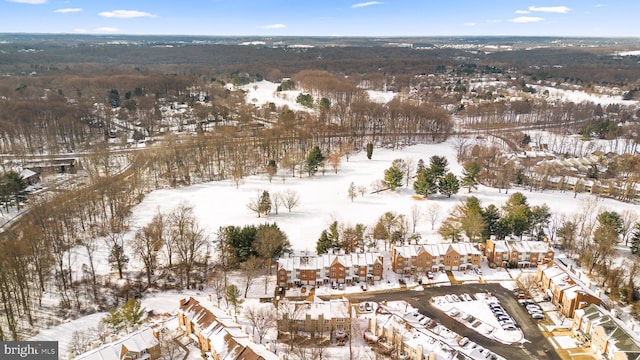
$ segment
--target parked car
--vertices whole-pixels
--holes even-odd
[[[434,276],[432,272],[428,272],[427,274],[427,278],[430,280],[434,279]]]
[[[453,294],[451,296],[453,300],[453,301],[458,302],[460,302],[460,298],[457,295]]]
[[[453,300],[451,296],[449,295],[445,295],[444,298],[447,302],[453,302]]]
[[[545,318],[544,314],[542,313],[531,313],[531,317],[534,319],[536,319],[540,320]]]

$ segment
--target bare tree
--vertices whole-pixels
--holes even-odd
[[[416,233],[416,227],[419,221],[421,220],[422,216],[422,212],[420,208],[417,204],[414,204],[411,209],[411,217],[412,233]]]
[[[246,299],[249,289],[256,279],[256,277],[263,264],[262,260],[254,256],[250,256],[245,262],[241,263],[240,268],[242,273],[244,277],[245,283],[244,296]]]
[[[290,212],[294,207],[298,206],[299,202],[299,194],[294,190],[290,189],[286,189],[283,195],[283,202],[285,206],[288,210]]]
[[[222,272],[214,270],[213,272],[209,273],[208,282],[212,288],[215,294],[217,302],[217,307],[220,307],[220,302],[224,297],[225,294],[226,282]]]
[[[355,182],[351,182],[348,188],[348,196],[350,199],[352,203],[354,199],[357,195],[356,190],[356,185],[353,183]]]
[[[245,306],[243,310],[244,317],[248,320],[251,325],[253,334],[256,334],[258,338],[258,343],[262,344],[266,335],[270,331],[276,327],[277,317],[277,312],[271,303],[259,304],[261,303],[252,303]]]
[[[331,154],[330,155],[328,160],[330,164],[330,165],[336,174],[337,174],[340,164],[341,157],[340,153],[336,151]]]
[[[357,187],[359,188],[357,189],[360,194],[361,197],[365,197],[363,196],[365,195],[367,191],[367,187],[363,185]]]
[[[431,204],[427,209],[427,216],[431,224],[431,229],[433,230],[435,229],[435,225],[440,218],[441,216],[441,209],[439,205],[435,204]]]
[[[638,222],[639,218],[636,212],[628,209],[626,209],[621,213],[622,223],[621,233],[625,246],[627,246],[630,238],[633,233],[635,224]]]
[[[283,253],[290,250],[291,246],[286,234],[283,232],[275,225],[270,225],[260,226],[256,232],[254,244],[255,248],[259,255],[266,263],[269,270],[269,276],[271,273],[273,259],[278,257]]]
[[[162,246],[163,245],[166,231],[164,215],[159,210],[149,224],[137,231],[131,243],[133,249],[136,257],[137,257],[143,262],[147,278],[147,283],[150,287],[153,283],[152,279],[158,264],[157,259],[158,253]]]
[[[181,284],[188,288],[191,284],[191,277],[193,269],[197,262],[204,258],[204,253],[207,243],[207,237],[202,229],[199,225],[193,213],[193,209],[188,203],[181,203],[173,212],[169,214],[169,232],[175,246],[179,261],[179,271]]]

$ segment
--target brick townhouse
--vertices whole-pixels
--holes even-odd
[[[360,282],[370,282],[382,280],[383,270],[383,257],[376,253],[353,253],[347,254],[297,255],[281,258],[277,262],[277,286],[287,286],[327,284],[350,284]]]
[[[476,247],[475,243],[462,242],[460,243],[451,243],[414,245],[394,246],[392,249],[392,268],[394,272],[406,274],[453,270],[465,270],[479,267],[481,263],[481,253]]]

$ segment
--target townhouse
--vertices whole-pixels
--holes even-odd
[[[572,330],[575,336],[587,345],[603,359],[614,360],[627,360],[640,358],[640,340],[632,331],[628,329],[624,323],[612,316],[604,309],[596,305],[590,305],[584,308],[576,310],[572,325]]]
[[[277,259],[277,282],[278,286],[288,287],[304,285],[335,284],[350,284],[358,282],[370,282],[382,280],[383,271],[383,257],[376,253],[353,253],[349,254],[296,255]]]
[[[496,240],[494,236],[486,242],[485,253],[488,261],[500,266],[505,267],[510,266],[519,268],[537,266],[543,264],[552,263],[554,258],[554,252],[548,241],[539,241],[519,240],[506,238],[505,240]]]
[[[279,356],[267,350],[263,345],[254,343],[252,338],[244,330],[231,316],[224,313],[221,309],[205,306],[191,296],[189,299],[180,299],[178,310],[178,323],[185,335],[193,339],[198,345],[201,350],[214,360],[243,360],[247,359],[258,360],[277,360]]]
[[[313,301],[297,301],[280,302],[279,307],[278,330],[288,332],[305,332],[309,334],[325,334],[329,335],[338,332],[349,332],[349,301],[346,299],[333,299],[325,301],[315,297]]]
[[[145,327],[123,337],[102,345],[75,357],[73,353],[68,354],[66,358],[77,360],[131,360],[135,359],[144,360],[154,360],[160,358],[160,344],[156,334],[153,329],[149,327]]]
[[[476,247],[476,243],[461,242],[459,243],[452,243],[412,245],[396,246],[392,247],[392,270],[397,273],[408,274],[455,270],[465,270],[479,267],[481,263],[481,253]]]
[[[581,281],[572,273],[570,269],[564,268],[554,264],[543,267],[539,267],[536,276],[536,280],[540,286],[551,298],[552,303],[556,305],[564,316],[569,318],[573,317],[574,313],[577,309],[584,308],[590,304],[601,305],[601,299],[595,294]]]

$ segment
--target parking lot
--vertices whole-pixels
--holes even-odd
[[[518,303],[516,294],[498,284],[465,284],[461,285],[428,288],[423,291],[403,291],[380,294],[359,294],[351,296],[355,301],[371,300],[376,302],[404,300],[408,302],[423,314],[439,322],[451,330],[483,347],[487,348],[499,355],[511,360],[550,359],[560,359],[549,342],[543,335],[538,327],[537,320],[532,319],[526,309]],[[520,328],[526,340],[523,344],[516,344],[508,345],[492,340],[470,328],[466,325],[446,314],[431,303],[432,298],[442,296],[455,294],[459,297],[463,294],[488,293],[499,299],[501,307]]]

